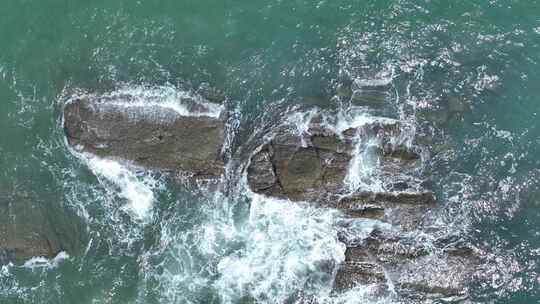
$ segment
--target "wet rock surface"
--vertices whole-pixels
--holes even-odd
[[[334,199],[327,202],[327,206],[342,210],[347,214],[353,217],[369,218],[378,220],[396,225],[405,230],[413,230],[419,228],[425,215],[436,205],[436,198],[432,191],[420,191],[418,192],[363,192],[344,197]]]
[[[177,112],[173,108],[156,105],[140,106],[129,103],[129,96],[124,97],[125,100],[110,100],[93,96],[89,96],[76,99],[66,105],[64,111],[64,126],[68,143],[78,151],[91,153],[102,157],[119,158],[147,168],[191,174],[196,177],[209,178],[220,176],[225,168],[221,152],[224,140],[225,127],[223,118],[200,115],[187,116]],[[200,113],[209,110],[200,104],[193,104],[186,110]]]
[[[325,207],[335,208],[341,210],[349,216],[381,220],[409,230],[416,229],[426,213],[435,206],[436,198],[432,191],[426,190],[410,190],[407,184],[404,187],[406,191],[376,192],[367,191],[350,193],[343,186],[352,156],[346,153],[317,146],[307,147],[300,147],[296,150],[278,145],[270,144],[260,152],[255,155],[248,170],[248,181],[252,189],[256,192],[271,196],[287,198],[293,200],[313,201]]]
[[[351,128],[338,132],[330,126],[318,122],[318,118],[314,118],[309,124],[307,130],[302,134],[286,126],[278,129],[270,141],[262,145],[252,157],[247,170],[248,183],[254,192],[271,196],[287,198],[296,201],[314,201],[326,206],[341,209],[351,213],[361,213],[375,206],[381,210],[400,205],[415,208],[436,203],[433,193],[420,187],[421,180],[411,175],[418,167],[420,155],[414,148],[409,146],[402,137],[400,124],[394,120],[384,119],[367,123],[357,128]],[[385,183],[384,188],[387,192],[367,192],[352,188],[347,183],[351,163],[362,151],[367,151],[374,160],[373,166],[378,168],[376,174]]]
[[[287,130],[283,130],[269,143],[263,146],[259,152],[254,156],[248,169],[248,180],[251,187],[255,192],[278,197],[285,197],[295,200],[305,200],[316,199],[320,196],[333,191],[338,191],[342,184],[346,174],[346,168],[352,156],[344,150],[351,148],[346,146],[340,147],[341,143],[336,136],[326,135],[325,130],[314,131],[308,139],[309,143],[302,143],[305,139],[292,135]]]
[[[430,246],[413,238],[396,234],[387,234],[376,231],[361,243],[347,248],[345,262],[337,274],[335,282],[335,290],[345,290],[361,284],[370,284],[381,294],[397,295],[414,303],[423,303],[428,299],[435,299],[446,298],[449,302],[467,299],[471,285],[479,276],[480,255],[475,248],[467,244],[460,244],[444,241]]]

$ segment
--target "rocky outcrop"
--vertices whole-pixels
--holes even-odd
[[[74,254],[81,248],[82,238],[76,218],[69,216],[62,210],[56,210],[54,219],[49,215],[54,206],[44,206],[41,202],[32,199],[28,196],[24,194],[10,195],[5,194],[0,194],[0,264],[4,264],[10,262],[21,263],[33,257],[37,257],[54,258],[60,251],[65,251],[70,254]]]
[[[383,233],[377,230],[361,242],[342,240],[347,246],[345,263],[338,269],[335,279],[335,291],[341,291],[361,284],[373,286],[379,295],[397,294],[406,298],[421,301],[430,298],[443,297],[457,299],[467,296],[468,286],[475,276],[478,262],[471,247],[457,247],[453,244],[420,244],[410,235],[422,230],[424,217],[435,207],[436,197],[426,186],[421,175],[422,150],[416,147],[408,125],[387,118],[371,118],[362,123],[351,124],[351,128],[338,127],[320,114],[315,114],[306,123],[285,122],[273,128],[265,143],[248,145],[249,162],[244,169],[252,192],[296,201],[308,201],[325,207],[338,209],[350,217],[389,223],[396,231]],[[129,96],[117,96],[113,99],[102,96],[85,96],[74,100],[66,105],[64,112],[64,126],[68,143],[77,151],[90,153],[103,157],[118,158],[146,168],[179,173],[188,173],[195,177],[214,178],[222,175],[224,170],[223,151],[225,126],[223,115],[206,115],[211,110],[201,103],[190,104],[185,112],[157,104],[142,106],[130,103]],[[380,89],[384,82],[361,84],[350,94],[353,101],[367,103],[380,103],[385,97]],[[63,247],[52,242],[36,243],[39,252],[53,252]],[[201,92],[216,100],[223,99],[219,92],[207,90],[203,85]],[[316,303],[316,299],[304,297],[302,301]]]
[[[185,105],[185,114],[170,106],[157,104],[142,106],[130,103],[129,96],[120,96],[113,100],[109,98],[88,95],[74,100],[66,105],[64,111],[64,127],[68,143],[78,151],[91,153],[103,157],[122,159],[147,168],[189,174],[198,178],[213,178],[218,177],[224,172],[224,162],[221,154],[225,131],[224,118],[205,115],[209,111],[204,104],[196,103]]]
[[[467,247],[459,248],[449,242],[437,244],[416,241],[414,235],[424,229],[424,219],[436,206],[436,198],[433,192],[426,188],[420,172],[422,158],[421,150],[412,145],[407,126],[390,119],[375,119],[357,127],[347,129],[341,132],[315,116],[302,133],[297,128],[286,125],[275,130],[271,139],[256,150],[247,169],[248,184],[254,192],[292,200],[314,202],[322,206],[341,210],[350,217],[390,223],[395,231],[383,233],[377,230],[361,242],[348,240],[349,234],[342,240],[347,246],[345,262],[339,267],[335,278],[334,287],[336,293],[360,285],[369,285],[375,296],[395,296],[421,302],[431,298],[443,298],[458,300],[467,297],[469,285],[475,277],[479,262],[473,250]],[[362,167],[354,168],[354,162],[369,162],[373,158],[371,175],[365,176],[366,180],[378,180],[382,185],[354,187],[350,170],[366,170]]]

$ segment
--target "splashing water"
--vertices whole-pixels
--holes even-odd
[[[377,154],[373,152],[379,145],[379,141],[375,138],[366,138],[359,133],[355,137],[355,144],[353,153],[353,157],[349,166],[347,174],[345,178],[344,183],[350,193],[358,191],[364,191],[381,192],[384,190],[382,181],[375,176],[377,166],[379,162]]]
[[[260,303],[269,303],[282,302],[295,293],[305,289],[314,290],[320,289],[321,293],[330,292],[331,270],[344,260],[344,247],[337,239],[337,235],[332,227],[335,215],[330,212],[293,204],[292,202],[274,199],[255,194],[250,194],[251,198],[250,212],[248,221],[238,236],[245,245],[241,250],[232,255],[223,258],[218,264],[219,280],[213,284],[218,290],[225,303],[234,303],[245,296],[255,299]]]
[[[63,251],[59,253],[52,259],[47,259],[43,257],[34,257],[26,261],[23,265],[23,267],[31,269],[43,267],[46,267],[51,268],[56,267],[62,262],[65,260],[70,258],[69,254],[67,254],[67,253]]]
[[[341,220],[339,212],[311,207],[308,203],[297,203],[263,196],[250,191],[244,181],[238,187],[240,197],[226,198],[219,194],[210,199],[200,207],[208,217],[200,224],[191,229],[175,234],[165,233],[162,237],[162,246],[157,251],[170,252],[173,257],[167,264],[165,273],[159,276],[160,285],[166,290],[165,301],[196,303],[194,299],[182,294],[186,284],[201,293],[209,284],[219,297],[221,303],[237,303],[243,300],[250,300],[259,303],[269,303],[284,302],[301,293],[319,296],[329,296],[336,267],[344,260],[344,246],[338,239],[335,224]],[[233,210],[239,208],[244,209],[248,217],[239,221]],[[372,226],[358,226],[367,236]]]
[[[138,176],[125,166],[115,160],[104,159],[85,153],[82,157],[88,165],[88,166],[97,176],[105,179],[107,183],[119,189],[119,195],[128,201],[128,204],[123,207],[138,220],[147,220],[151,218],[153,205],[155,198],[152,189],[156,186],[156,181],[147,175],[143,176],[142,178]]]
[[[179,90],[171,85],[155,86],[150,87],[141,85],[125,85],[111,92],[99,95],[99,97],[107,101],[108,104],[119,106],[130,107],[156,107],[169,109],[174,111],[182,116],[201,116],[217,118],[221,115],[224,110],[224,106],[219,104],[207,102],[202,96],[183,90]],[[93,94],[81,92],[71,98],[78,98],[89,95],[90,98],[96,98]]]

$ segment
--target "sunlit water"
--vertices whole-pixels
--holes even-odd
[[[540,4],[536,1],[269,1],[265,3],[253,1],[99,1],[91,4],[8,0],[0,8],[0,191],[26,193],[38,203],[72,212],[84,224],[83,248],[76,254],[62,253],[51,261],[36,257],[21,265],[3,265],[0,269],[0,303],[284,303],[302,295],[313,295],[325,303],[394,303],[399,298],[373,298],[366,286],[339,295],[331,292],[333,273],[344,257],[345,246],[337,239],[345,220],[350,238],[364,238],[374,229],[393,229],[376,221],[347,219],[337,211],[317,208],[308,202],[292,203],[251,193],[232,156],[225,179],[232,185],[226,194],[211,188],[175,182],[157,172],[145,172],[114,161],[76,153],[65,144],[61,115],[62,105],[71,94],[127,94],[138,96],[130,106],[163,106],[188,115],[219,116],[224,110],[230,113],[227,148],[230,157],[253,138],[269,134],[269,125],[288,122],[298,134],[306,133],[312,105],[332,114],[326,123],[338,133],[350,127],[359,127],[375,119],[398,120],[408,127],[402,142],[425,137],[422,169],[440,199],[432,224],[488,249],[501,266],[486,270],[488,279],[472,289],[474,302],[531,303],[539,302],[540,215],[538,211],[540,177],[539,78],[540,42]],[[351,191],[361,189],[384,190],[385,184],[376,171],[377,161],[368,153],[371,142],[359,140],[345,182]],[[199,98],[196,92],[203,82],[220,89],[228,96],[227,100],[203,113],[191,113],[178,100],[184,98]],[[375,86],[384,92],[382,105],[358,106],[340,87],[351,86],[353,97]],[[427,243],[430,237],[418,236]]]

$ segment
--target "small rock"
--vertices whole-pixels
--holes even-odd
[[[277,178],[271,160],[271,155],[270,151],[266,150],[258,153],[251,159],[251,163],[248,170],[248,182],[252,188],[256,192],[263,193],[269,190],[277,190],[271,188],[277,186]]]

